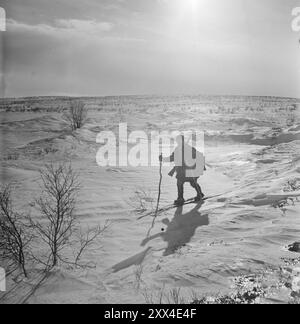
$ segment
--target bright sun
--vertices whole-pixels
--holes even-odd
[[[179,10],[182,10],[183,12],[192,14],[193,13],[197,13],[199,9],[203,4],[203,0],[175,0],[177,4]]]
[[[190,8],[192,10],[196,10],[198,8],[199,2],[202,0],[183,0],[185,1],[181,1],[186,4],[186,6]]]
[[[207,30],[208,26],[218,23],[216,20],[216,0],[164,0],[166,4],[166,14],[165,25],[163,28],[165,35],[169,35],[170,39],[175,39],[181,42],[182,47],[186,48],[187,44],[191,44],[193,46],[198,45],[200,41],[205,36],[204,30]]]
[[[169,0],[168,3],[170,7],[170,11],[171,15],[169,17],[171,25],[172,26],[170,32],[177,37],[183,39],[190,40],[194,40],[198,39],[199,28],[199,24],[204,22],[206,17],[204,13],[205,11],[204,3],[208,0]]]

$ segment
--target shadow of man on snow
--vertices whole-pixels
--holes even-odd
[[[165,256],[173,254],[180,248],[189,243],[195,234],[196,230],[200,227],[209,225],[209,219],[208,214],[202,216],[199,210],[203,204],[203,202],[199,202],[194,208],[187,213],[183,214],[183,206],[177,208],[174,217],[171,222],[169,219],[164,219],[163,222],[167,227],[165,231],[152,236],[144,240],[141,245],[144,246],[149,242],[159,237],[160,237],[169,244],[163,254]]]

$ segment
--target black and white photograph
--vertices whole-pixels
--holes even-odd
[[[203,304],[300,304],[300,0],[0,0],[0,304],[101,304],[99,319],[133,322],[145,319],[164,319],[199,320]]]

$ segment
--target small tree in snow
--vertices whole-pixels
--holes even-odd
[[[49,164],[41,171],[42,187],[42,194],[40,198],[35,201],[38,209],[41,213],[42,221],[35,221],[31,220],[32,227],[37,235],[46,245],[49,251],[46,255],[43,260],[36,258],[35,259],[45,265],[47,270],[57,266],[59,262],[81,267],[89,266],[89,264],[79,264],[84,253],[107,228],[108,224],[103,227],[99,226],[91,229],[89,228],[84,232],[80,227],[75,214],[75,209],[78,192],[80,187],[77,174],[73,170],[71,165],[61,164]],[[65,252],[66,250],[73,250],[74,261],[69,261]]]
[[[62,257],[62,252],[69,243],[70,238],[76,225],[74,211],[76,202],[76,198],[79,187],[77,176],[72,169],[71,166],[50,164],[45,167],[45,170],[41,171],[41,176],[43,188],[42,196],[35,201],[42,216],[42,222],[37,221],[32,223],[42,241],[50,248],[50,254],[46,265],[52,267],[56,266]]]
[[[4,259],[12,260],[14,264],[17,264],[22,270],[23,273],[27,278],[26,261],[28,254],[28,246],[32,238],[27,230],[29,228],[24,224],[23,219],[24,217],[13,210],[11,198],[11,189],[9,185],[0,190],[0,258],[6,260]]]
[[[84,124],[86,122],[87,114],[87,110],[84,105],[83,102],[79,101],[76,101],[71,103],[69,110],[66,115],[66,118],[72,130],[76,130],[81,128]]]

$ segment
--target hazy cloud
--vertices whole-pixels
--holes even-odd
[[[60,19],[56,21],[58,26],[58,27],[70,30],[79,33],[89,33],[96,34],[98,33],[111,31],[113,28],[113,24],[108,22],[99,22],[92,20],[88,20],[68,19],[70,20],[64,19]]]
[[[155,0],[88,0],[84,1],[74,0],[54,1],[38,0],[27,0],[26,4],[20,0],[3,1],[7,4],[8,29],[5,33],[5,54],[6,96],[61,94],[88,95],[159,93],[209,93],[296,96],[300,97],[300,63],[298,35],[291,30],[291,11],[298,1],[270,0]]]
[[[22,32],[42,33],[52,35],[56,34],[58,38],[65,36],[65,33],[73,33],[79,36],[82,34],[87,34],[102,37],[104,33],[113,30],[113,24],[108,22],[98,22],[94,20],[60,19],[55,20],[54,25],[44,24],[37,24],[35,25],[18,22],[12,19],[8,19],[7,22],[8,31],[11,33],[18,32]]]

